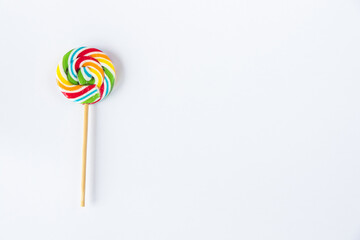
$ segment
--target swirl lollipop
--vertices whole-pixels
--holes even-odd
[[[65,54],[57,67],[56,74],[57,83],[63,95],[70,100],[84,105],[84,128],[83,145],[82,168],[82,177],[81,188],[82,192],[81,197],[81,206],[85,207],[85,191],[86,169],[87,136],[88,122],[88,105],[96,103],[108,96],[112,89],[115,81],[115,69],[109,57],[101,51],[95,48],[81,47],[70,50]]]

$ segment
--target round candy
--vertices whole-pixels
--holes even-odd
[[[57,83],[61,91],[66,97],[72,101],[83,104],[93,104],[105,98],[112,90],[115,80],[115,69],[109,57],[101,51],[95,48],[81,47],[70,50],[65,54],[57,67],[56,73],[57,77]]]

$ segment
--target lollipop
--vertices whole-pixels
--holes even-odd
[[[108,96],[112,89],[115,81],[115,69],[109,57],[101,51],[95,48],[80,47],[71,50],[65,54],[57,67],[56,74],[57,83],[63,95],[70,100],[84,105],[84,124],[83,147],[82,163],[81,200],[81,206],[85,207],[85,191],[86,169],[87,136],[88,122],[88,105],[96,103]]]

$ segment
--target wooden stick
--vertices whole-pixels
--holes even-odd
[[[81,207],[85,207],[85,192],[86,174],[86,165],[87,147],[87,142],[88,124],[88,104],[84,104],[84,121],[83,136],[83,140],[82,159],[82,170],[81,189]]]

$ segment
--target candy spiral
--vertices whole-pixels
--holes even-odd
[[[66,53],[58,65],[56,71],[57,79],[57,83],[61,91],[66,97],[72,101],[83,104],[93,104],[105,98],[112,90],[115,80],[115,69],[109,57],[101,51],[95,48],[81,47],[70,50]]]

